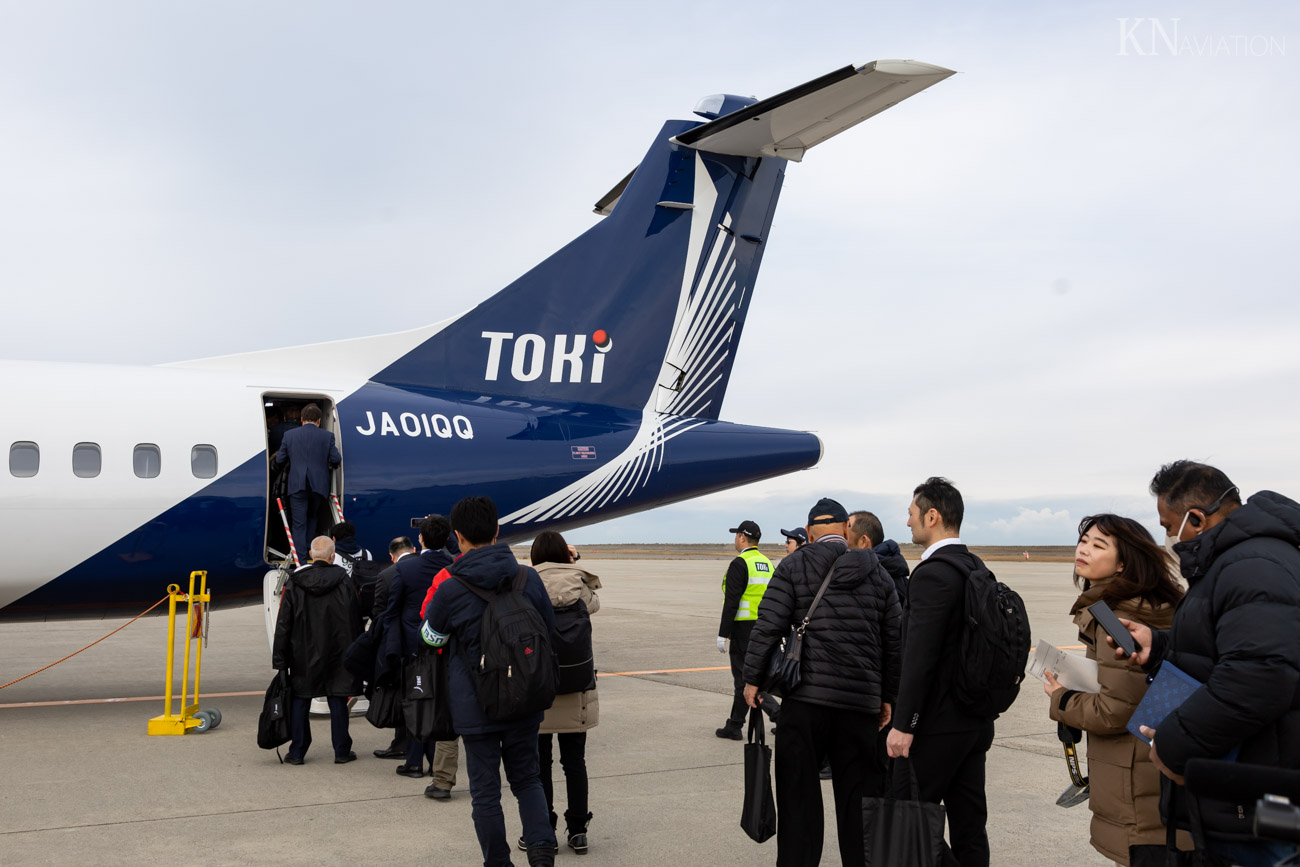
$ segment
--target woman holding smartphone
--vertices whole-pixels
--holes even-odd
[[[1138,521],[1108,513],[1083,518],[1076,547],[1074,582],[1082,591],[1071,610],[1088,658],[1098,662],[1099,693],[1084,693],[1066,689],[1047,671],[1043,690],[1051,697],[1050,716],[1054,720],[1087,732],[1092,846],[1115,863],[1140,867],[1166,864],[1166,831],[1159,816],[1160,774],[1149,759],[1149,748],[1126,730],[1127,723],[1147,689],[1144,671],[1114,658],[1103,632],[1087,608],[1103,600],[1120,617],[1160,629],[1171,627],[1174,608],[1185,592],[1175,579],[1169,556]],[[1191,849],[1190,839],[1180,831],[1179,848]]]

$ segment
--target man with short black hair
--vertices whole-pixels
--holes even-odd
[[[449,576],[447,569],[453,560],[444,548],[451,529],[446,517],[432,513],[422,520],[419,530],[420,556],[403,558],[395,567],[396,573],[384,617],[387,630],[384,652],[388,659],[401,661],[392,666],[400,672],[402,665],[411,665],[422,645],[420,631],[428,598]],[[456,782],[459,760],[458,741],[418,741],[408,735],[403,763],[394,770],[399,775],[421,780],[425,774],[424,763],[427,758],[433,781],[423,790],[426,797],[439,801],[449,800]]]
[[[1150,671],[1167,661],[1203,684],[1164,719],[1157,730],[1145,729],[1152,740],[1150,758],[1166,778],[1161,787],[1172,784],[1177,815],[1167,815],[1168,797],[1161,797],[1162,819],[1188,829],[1187,797],[1181,786],[1187,763],[1192,759],[1219,758],[1237,749],[1239,764],[1300,769],[1300,643],[1297,639],[1300,596],[1300,504],[1278,493],[1260,490],[1243,504],[1237,487],[1221,470],[1205,464],[1181,460],[1162,466],[1150,483],[1159,518],[1189,590],[1177,607],[1171,630],[1153,632],[1148,627],[1124,621],[1141,649],[1131,660]],[[1252,838],[1254,804],[1202,800],[1198,810],[1212,851],[1246,867],[1272,864],[1295,852],[1293,847]]]
[[[952,695],[953,677],[961,658],[959,647],[964,622],[966,586],[971,573],[983,564],[958,538],[965,507],[960,493],[948,479],[933,476],[915,488],[908,519],[914,543],[926,546],[910,578],[909,603],[903,619],[905,639],[901,684],[887,746],[889,757],[907,759],[896,764],[895,793],[904,796],[913,771],[921,799],[945,805],[951,850],[962,867],[989,867],[990,855],[987,832],[986,757],[994,735],[994,718],[971,715]]]
[[[779,820],[777,864],[787,867],[819,864],[822,851],[824,814],[818,770],[826,760],[830,762],[841,864],[850,867],[864,864],[862,798],[884,794],[884,767],[877,748],[878,732],[888,724],[898,685],[901,648],[900,611],[893,584],[871,551],[848,549],[845,533],[848,515],[841,503],[824,497],[809,511],[807,531],[811,541],[783,559],[776,567],[752,634],[744,666],[746,702],[756,708],[771,653],[792,628],[807,619],[803,642],[799,684],[782,702],[776,742],[774,769]],[[823,597],[813,606],[824,584]]]
[[[756,548],[762,534],[759,527],[753,520],[744,520],[730,530],[737,555],[729,564],[723,579],[724,604],[717,639],[717,649],[722,653],[730,652],[730,664],[733,677],[733,699],[731,711],[724,725],[715,731],[716,737],[738,741],[743,739],[742,729],[747,715],[744,687],[743,667],[751,633],[758,615],[759,605],[773,573],[771,561]]]
[[[380,572],[375,584],[373,605],[371,613],[371,629],[379,629],[384,632],[380,640],[386,645],[389,641],[388,634],[397,627],[385,622],[384,618],[390,597],[391,589],[397,574],[396,566],[399,561],[416,553],[414,545],[409,537],[403,536],[391,540],[389,547],[391,565]],[[407,757],[408,735],[404,721],[400,721],[395,728],[393,739],[387,748],[374,750],[375,757],[387,759]],[[381,666],[387,675],[389,667],[387,658],[382,658],[377,666],[376,676]],[[385,657],[386,651],[381,649],[378,656]]]
[[[450,519],[462,556],[448,567],[453,580],[444,581],[430,599],[421,633],[423,640],[431,646],[451,648],[448,682],[453,722],[464,743],[474,823],[485,864],[510,864],[510,852],[501,805],[501,773],[502,765],[517,803],[530,867],[553,867],[557,848],[554,828],[550,823],[546,797],[538,775],[538,730],[544,713],[540,711],[510,722],[488,720],[478,700],[470,667],[477,666],[483,654],[481,631],[487,604],[478,594],[509,593],[522,570],[524,605],[532,605],[554,642],[554,615],[549,596],[535,569],[518,564],[509,546],[496,542],[499,531],[497,507],[489,497],[465,497],[452,508]]]
[[[894,540],[885,538],[883,527],[878,517],[869,511],[860,510],[850,513],[848,532],[849,547],[856,549],[869,548],[877,555],[882,565],[893,578],[900,602],[905,608],[907,596],[907,583],[910,571],[898,545]]]
[[[290,499],[293,543],[300,559],[306,553],[309,534],[315,534],[318,528],[319,515],[323,514],[330,491],[330,471],[341,464],[341,457],[336,447],[333,433],[319,428],[324,415],[316,404],[308,404],[302,411],[302,424],[284,434],[280,447],[272,462],[273,469],[288,464],[287,491]]]

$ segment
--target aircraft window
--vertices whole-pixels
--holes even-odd
[[[158,476],[160,471],[160,448],[154,444],[139,444],[135,446],[133,455],[134,471],[136,476],[142,478],[154,478]]]
[[[74,475],[81,478],[91,478],[96,477],[101,473],[102,459],[100,446],[96,443],[82,442],[73,446],[72,461]]]
[[[37,474],[39,467],[39,447],[36,443],[27,441],[12,442],[9,458],[9,468],[12,475],[16,477],[31,477]]]
[[[214,478],[217,474],[217,452],[215,447],[211,445],[195,445],[191,453],[191,463],[193,475],[197,478],[205,479]]]

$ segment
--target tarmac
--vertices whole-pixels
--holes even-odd
[[[481,865],[463,766],[450,802],[425,799],[424,782],[395,775],[395,761],[375,759],[370,752],[388,745],[390,735],[353,716],[351,728],[359,761],[333,765],[327,718],[313,719],[314,743],[303,766],[284,765],[255,744],[257,719],[272,672],[261,607],[213,610],[201,681],[203,706],[221,709],[222,725],[208,733],[148,737],[147,720],[163,711],[162,696],[166,650],[166,618],[144,618],[83,654],[0,692],[0,864],[147,864],[169,862],[318,865],[324,862]],[[743,785],[742,744],[714,737],[730,706],[731,677],[715,645],[726,553],[713,560],[582,559],[602,579],[601,610],[593,618],[601,704],[601,723],[587,736],[591,799],[590,853],[581,860],[561,844],[560,863],[738,865],[776,863],[775,839],[755,845],[739,827]],[[1089,809],[1054,806],[1070,779],[1040,683],[1030,676],[1014,706],[998,720],[988,763],[989,831],[993,865],[1106,865],[1088,843]],[[1022,593],[1037,639],[1070,648],[1079,644],[1068,610],[1075,596],[1069,563],[991,563],[998,577]],[[0,624],[0,682],[6,682],[64,656],[115,628],[121,621]],[[829,782],[823,784],[827,833],[822,865],[839,865]],[[515,840],[521,828],[508,787],[503,786],[507,832]],[[564,782],[556,762],[556,806],[562,811]]]

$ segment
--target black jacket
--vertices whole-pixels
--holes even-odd
[[[880,560],[881,564],[893,579],[900,603],[905,606],[907,601],[909,568],[897,542],[891,539],[887,539],[872,549]]]
[[[441,571],[452,563],[452,558],[443,550],[426,550],[417,555],[402,558],[395,567],[396,573],[388,594],[388,603],[383,616],[386,631],[384,652],[393,663],[394,658],[404,658],[415,654],[423,646],[420,637],[420,629],[423,622],[420,611],[433,580]]]
[[[1164,659],[1205,684],[1159,725],[1156,741],[1159,758],[1179,774],[1190,758],[1219,758],[1240,744],[1239,762],[1291,769],[1300,768],[1300,549],[1300,504],[1275,492],[1261,491],[1229,515],[1225,521],[1175,548],[1189,591],[1176,608],[1172,629],[1154,634],[1152,659]],[[1249,835],[1253,805],[1206,805],[1201,809],[1207,830]]]
[[[780,561],[764,595],[745,660],[744,675],[747,683],[761,685],[771,651],[794,624],[803,620],[826,574],[833,569],[831,581],[805,632],[799,686],[788,698],[819,705],[871,713],[879,711],[882,702],[893,702],[898,689],[901,645],[900,621],[901,611],[893,584],[873,552],[863,550],[849,551],[843,539],[832,538],[805,545]]]
[[[343,567],[314,562],[293,573],[284,586],[274,635],[272,666],[277,669],[289,669],[292,693],[297,697],[350,696],[361,694],[362,680],[347,670],[342,663],[343,653],[362,632],[361,614],[350,579]]]
[[[486,719],[478,702],[469,666],[477,664],[482,651],[480,639],[482,619],[487,604],[453,577],[443,582],[434,594],[426,612],[427,617],[422,628],[434,641],[443,642],[450,648],[449,683],[452,716],[456,732],[463,735],[480,734],[530,726],[535,734],[543,716],[542,711],[513,722],[494,722]],[[515,580],[519,565],[508,545],[495,544],[470,550],[448,567],[451,574],[482,590],[495,591]],[[554,613],[546,588],[535,570],[526,566],[527,578],[523,594],[538,611],[554,643]],[[407,570],[399,569],[399,576]]]
[[[959,659],[967,575],[982,562],[961,543],[941,547],[913,570],[909,583],[909,602],[904,618],[904,643],[902,677],[898,701],[893,714],[893,728],[905,734],[949,733],[978,730],[989,724],[987,718],[971,716],[956,703],[952,695],[952,678]]]

